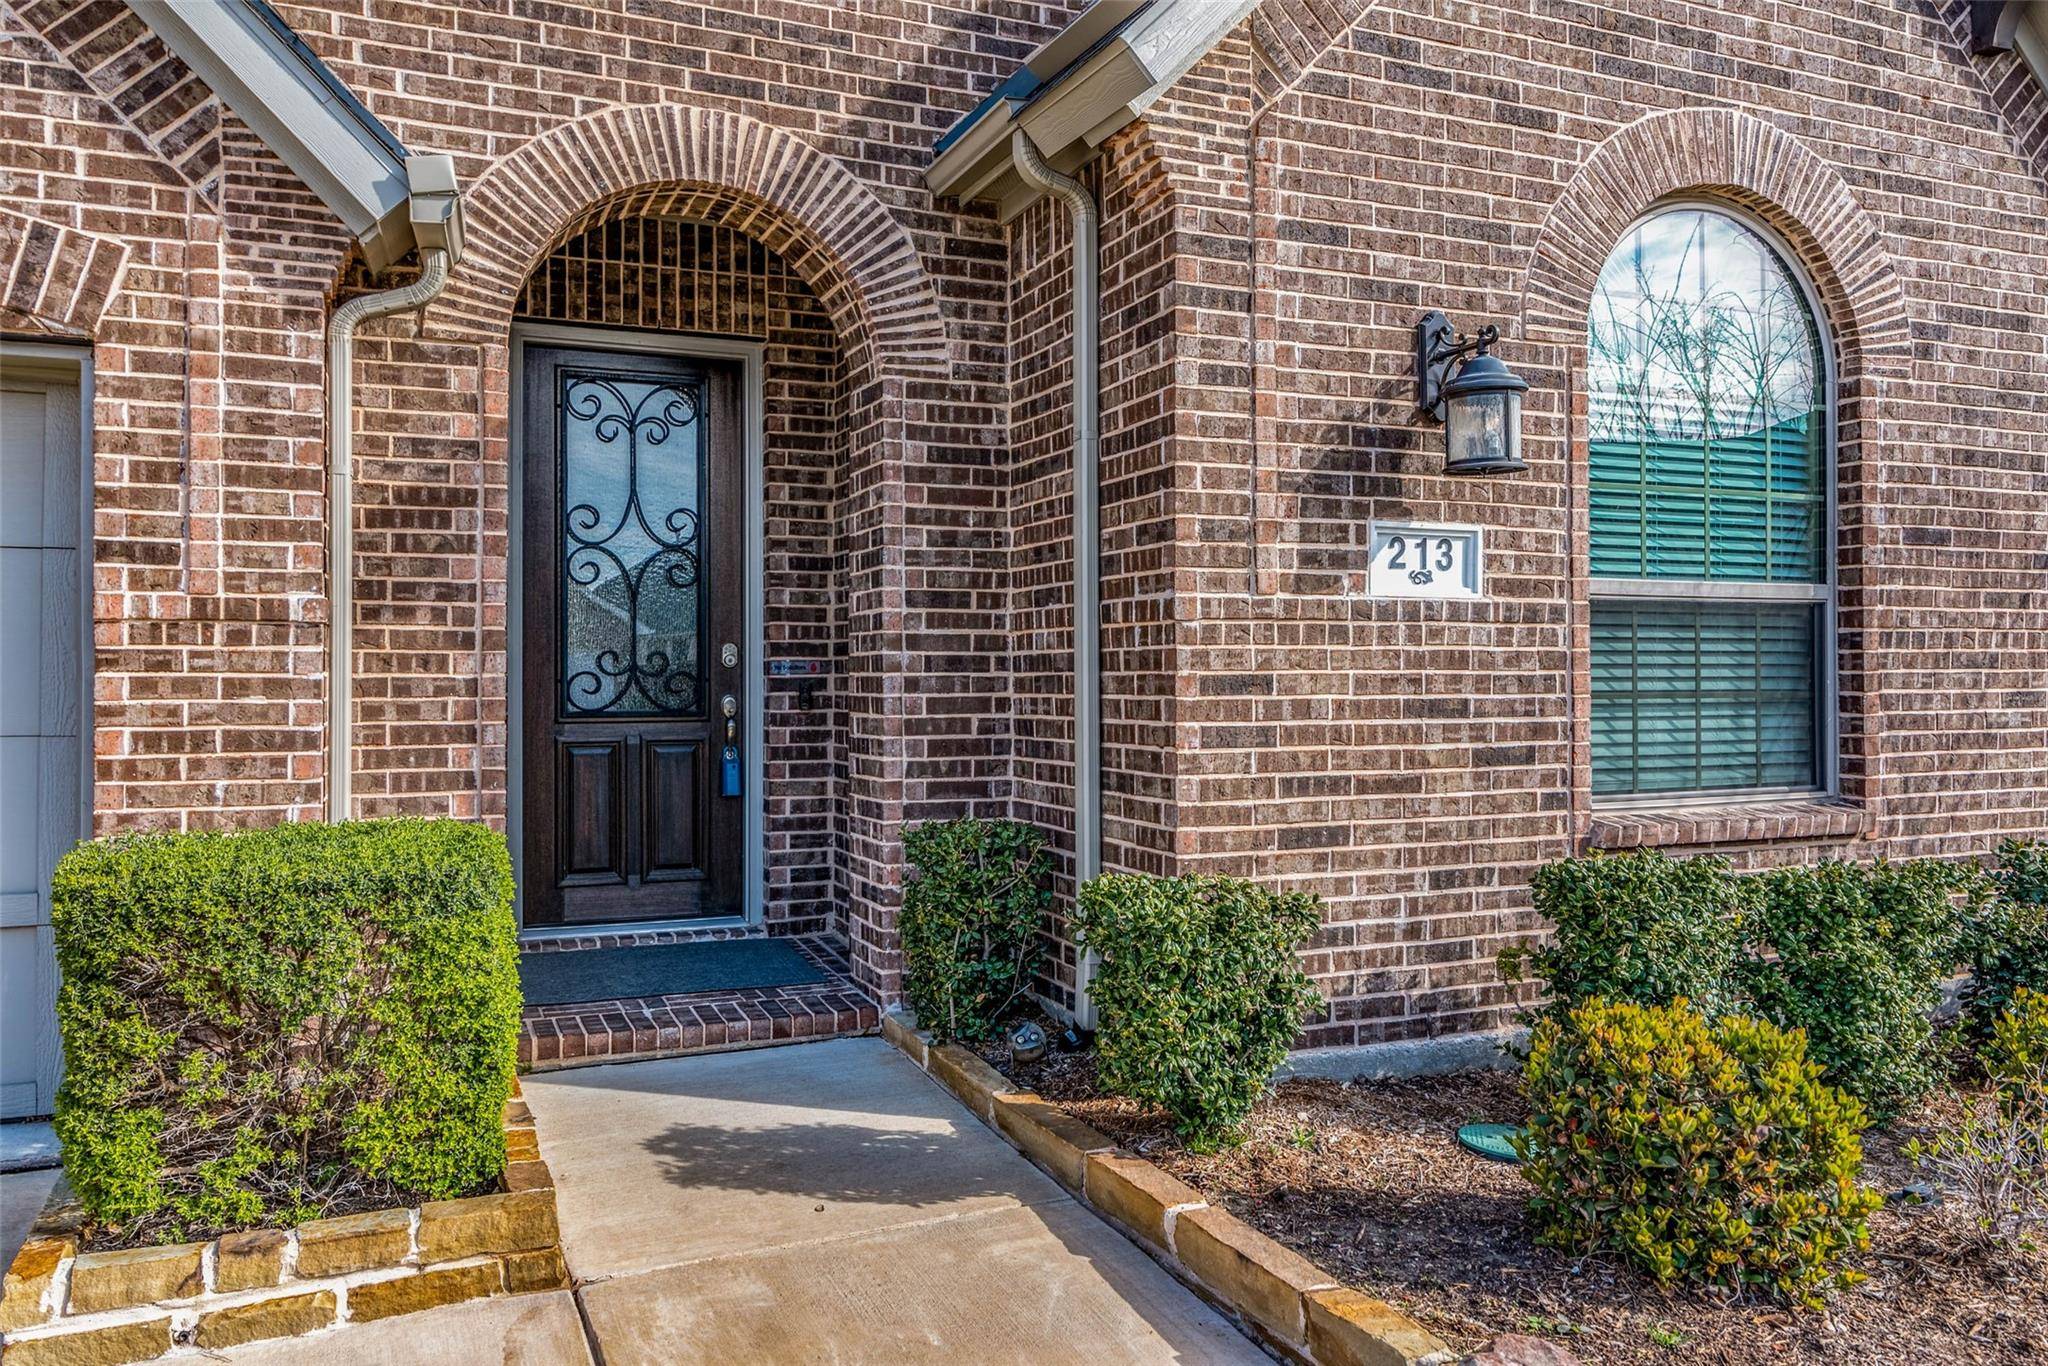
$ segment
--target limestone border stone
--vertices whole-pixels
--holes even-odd
[[[296,1228],[233,1232],[207,1243],[82,1254],[77,1250],[82,1211],[61,1179],[0,1286],[0,1342],[9,1363],[149,1361],[183,1345],[209,1349],[272,1338],[302,1336],[475,1298],[561,1289],[568,1285],[552,1177],[539,1152],[534,1122],[516,1083],[503,1117],[510,1161],[501,1192],[319,1220]]]
[[[1342,1285],[1335,1277],[1202,1198],[1199,1192],[1139,1156],[1120,1150],[1107,1137],[1042,1097],[1016,1088],[978,1056],[954,1044],[937,1044],[900,1011],[883,1019],[882,1036],[997,1133],[1204,1298],[1234,1317],[1242,1327],[1289,1359],[1321,1366],[1437,1366],[1457,1360],[1457,1354],[1433,1333],[1389,1304]]]

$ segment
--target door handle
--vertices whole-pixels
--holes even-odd
[[[725,693],[720,700],[719,709],[724,719],[724,742],[721,754],[721,777],[720,792],[723,797],[731,798],[740,796],[742,790],[737,728],[738,701],[732,693]]]

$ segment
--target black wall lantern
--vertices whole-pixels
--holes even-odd
[[[1498,339],[1498,328],[1488,324],[1470,339],[1457,334],[1443,313],[1431,310],[1416,326],[1417,409],[1445,425],[1447,453],[1445,474],[1474,476],[1524,472],[1528,467],[1520,457],[1522,397],[1529,384],[1487,351]]]

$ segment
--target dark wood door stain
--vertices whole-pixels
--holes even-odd
[[[740,410],[737,367],[664,356],[536,346],[525,349],[523,510],[524,920],[535,925],[736,915],[742,912],[743,803],[751,794],[726,795],[721,782],[727,694],[744,704],[743,659],[727,665],[723,647],[741,642],[743,606]]]

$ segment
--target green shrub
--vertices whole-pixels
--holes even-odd
[[[1997,852],[1997,867],[1992,876],[2000,896],[2014,903],[2048,907],[2048,839],[2008,839],[2001,844]]]
[[[965,818],[925,824],[905,835],[905,853],[915,872],[906,888],[899,923],[905,962],[905,990],[920,1022],[942,1040],[985,1038],[997,1028],[1006,1012],[1029,987],[1039,964],[1041,935],[1050,901],[1051,862],[1041,831],[1020,822]]]
[[[506,1162],[500,1117],[514,1074],[520,1002],[509,864],[503,838],[479,826],[449,821],[391,820],[330,825],[290,824],[248,833],[133,836],[81,845],[59,863],[52,890],[65,1070],[55,1114],[68,1178],[91,1216],[123,1241],[175,1240],[262,1222],[296,1222],[352,1196],[440,1198],[469,1193],[498,1175]]]
[[[2041,1133],[2048,1128],[2048,994],[2020,986],[1994,1025],[1990,1038],[1980,1052],[1985,1071],[1993,1086],[2001,1111],[2011,1116],[2029,1118],[2035,1130],[2038,1149]],[[2039,1165],[2048,1166],[2048,1151],[2043,1151]]]
[[[1758,1013],[1783,1027],[1805,1029],[1812,1055],[1832,1082],[1855,1094],[1877,1116],[1886,1117],[1928,1093],[1942,1075],[1942,1059],[1933,1045],[1933,1013],[1942,1001],[1942,983],[1957,954],[1959,914],[1953,898],[1961,877],[1956,865],[1927,860],[1865,866],[1836,862],[1773,870],[1748,878],[1757,898],[1750,927],[1756,951],[1742,960],[1742,976]]]
[[[1323,1002],[1298,964],[1297,950],[1320,925],[1319,900],[1306,893],[1274,893],[1243,880],[1204,876],[1173,878],[1118,874],[1095,878],[1082,888],[1076,917],[1080,944],[1101,956],[1090,990],[1098,1012],[1097,1053],[1100,1079],[1110,1090],[1168,1110],[1182,1136],[1198,1147],[1210,1147],[1229,1136],[1247,1117],[1305,1021]]]
[[[1916,1138],[1907,1148],[1909,1155],[1929,1169],[1941,1187],[1945,1203],[1966,1224],[1966,1237],[1980,1251],[2020,1252],[2039,1248],[2041,1231],[2048,1228],[2048,996],[2020,986],[1995,1023],[1980,1055],[1994,1089],[1990,1099],[1965,1098],[1962,1114],[1952,1127],[1926,1143]]]
[[[1535,909],[1556,925],[1554,936],[1543,947],[1515,947],[1502,953],[1503,975],[1514,977],[1524,956],[1550,989],[1550,1011],[1559,1012],[1592,997],[1657,1006],[1684,995],[1712,1016],[1737,1006],[1730,975],[1741,940],[1743,888],[1724,859],[1709,856],[1676,861],[1653,849],[1558,860],[1536,871],[1532,883]]]
[[[1711,1022],[1682,999],[1662,1007],[1594,1000],[1537,1023],[1524,1071],[1531,1116],[1522,1140],[1523,1172],[1537,1190],[1530,1207],[1544,1241],[1572,1252],[1612,1251],[1666,1284],[1679,1281],[1764,1289],[1794,1303],[1814,1305],[1827,1286],[1856,1279],[1838,1264],[1845,1254],[1868,1246],[1867,1215],[1882,1199],[1859,1184],[1865,1114],[1857,1101],[1823,1082],[1800,1033],[1734,1014]]]
[[[2048,993],[2048,842],[2009,840],[1999,847],[1997,867],[1990,877],[1990,895],[1977,901],[1965,939],[1965,952],[1972,975],[1964,996],[1966,1022],[1973,1039],[1984,1042],[2020,987]]]

